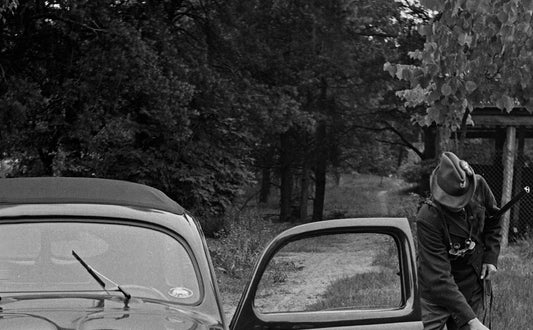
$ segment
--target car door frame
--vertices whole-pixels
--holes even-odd
[[[416,261],[413,237],[407,218],[354,218],[348,219],[330,220],[310,223],[297,226],[284,231],[271,241],[257,262],[250,280],[241,298],[230,324],[230,330],[271,329],[342,329],[416,329],[422,329],[419,295],[417,281]],[[398,308],[377,310],[329,311],[261,314],[254,307],[254,299],[261,277],[275,253],[291,241],[314,236],[340,233],[377,233],[391,235],[394,239],[398,249],[398,260],[400,268],[401,285],[402,291],[401,298],[402,304]]]

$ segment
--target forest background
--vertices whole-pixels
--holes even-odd
[[[226,211],[247,186],[258,184],[258,201],[266,203],[274,187],[279,193],[278,222],[323,220],[326,178],[329,172],[339,180],[341,173],[358,172],[385,176],[397,174],[416,184],[417,193],[427,194],[428,173],[449,137],[463,138],[467,125],[473,125],[471,114],[475,107],[490,105],[509,112],[517,107],[533,110],[533,31],[531,27],[533,1],[469,0],[400,0],[268,1],[168,0],[156,1],[62,0],[0,0],[0,148],[3,176],[89,176],[130,180],[157,187],[199,216],[209,234],[216,232]]]
[[[407,108],[395,92],[410,86],[383,70],[385,63],[415,63],[408,53],[424,46],[424,38],[417,31],[417,23],[431,19],[427,9],[407,1],[372,0],[354,1],[235,1],[196,0],[136,1],[80,0],[76,1],[2,0],[0,6],[0,151],[10,176],[88,176],[123,179],[155,186],[200,217],[208,234],[220,229],[220,219],[247,185],[258,184],[257,198],[265,202],[273,189],[279,190],[279,222],[323,220],[326,173],[356,172],[394,175],[410,158],[411,164],[434,157],[433,148],[423,148],[425,127],[411,123],[412,114],[425,112],[423,107]],[[412,150],[416,156],[408,157],[408,150]]]

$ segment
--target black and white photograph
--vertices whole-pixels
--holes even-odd
[[[533,330],[533,137],[533,0],[0,0],[0,330],[509,330]]]

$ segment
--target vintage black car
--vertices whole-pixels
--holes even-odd
[[[231,321],[227,323],[206,241],[196,220],[177,203],[158,190],[144,185],[121,181],[90,178],[11,178],[0,180],[0,329],[181,329],[211,330],[234,329],[422,329],[417,290],[413,242],[408,222],[400,218],[374,218],[333,220],[306,224],[289,229],[272,241],[260,259]]]

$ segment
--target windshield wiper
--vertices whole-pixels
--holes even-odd
[[[104,279],[116,286],[117,290],[121,292],[124,295],[125,299],[124,303],[126,308],[128,307],[128,303],[131,298],[131,295],[121,288],[121,286],[116,283],[97,271],[92,267],[85,262],[73,249],[72,254],[76,259],[87,271],[107,293],[109,293],[103,280]]]

